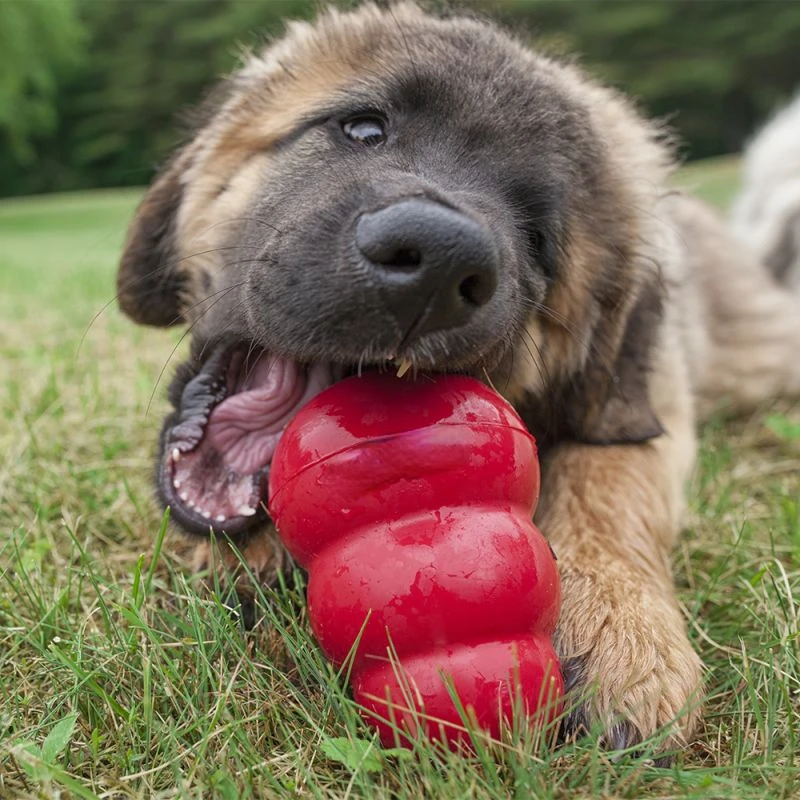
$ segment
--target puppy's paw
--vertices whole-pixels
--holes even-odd
[[[605,746],[612,750],[633,747],[661,729],[668,729],[664,750],[674,750],[687,744],[699,720],[702,685],[702,669],[700,660],[691,647],[670,586],[660,586],[633,581],[620,570],[597,572],[567,568],[562,570],[562,611],[556,636],[556,642],[571,700],[578,702],[564,722],[565,734],[570,735],[602,725]]]

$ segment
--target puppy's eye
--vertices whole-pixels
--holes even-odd
[[[355,118],[345,121],[342,125],[342,130],[347,137],[356,143],[371,147],[377,146],[385,142],[387,137],[386,124],[384,120],[376,116],[364,116]]]

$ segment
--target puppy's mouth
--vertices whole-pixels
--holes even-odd
[[[246,346],[218,346],[204,363],[200,371],[186,383],[182,391],[177,412],[162,434],[162,450],[159,472],[159,489],[173,519],[188,531],[207,535],[209,530],[234,536],[267,517],[266,508],[269,467],[282,432],[302,406],[346,372],[343,367],[322,363],[307,365]]]

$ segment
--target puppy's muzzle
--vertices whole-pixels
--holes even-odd
[[[396,318],[407,342],[434,331],[456,328],[465,324],[494,296],[498,280],[498,258],[492,238],[482,225],[460,212],[431,200],[410,197],[374,212],[362,214],[355,226],[355,244],[372,272],[386,307]]]

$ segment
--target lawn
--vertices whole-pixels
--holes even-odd
[[[583,798],[640,797],[787,798],[800,796],[800,642],[797,635],[800,586],[800,405],[775,404],[746,419],[708,424],[691,493],[690,513],[674,566],[692,640],[707,665],[707,714],[698,738],[671,768],[657,769],[625,752],[608,756],[593,735],[553,752],[526,741],[525,731],[468,758],[422,749],[413,758],[378,750],[355,713],[350,699],[309,638],[300,591],[284,589],[260,603],[269,623],[247,633],[224,606],[225,597],[193,584],[176,535],[163,532],[161,516],[151,499],[151,456],[165,404],[164,386],[186,347],[179,333],[137,329],[122,318],[112,302],[115,261],[138,192],[120,190],[0,203],[0,581],[0,797],[164,798],[309,797]],[[678,180],[715,203],[724,204],[736,183],[736,162],[726,160],[685,168]]]

